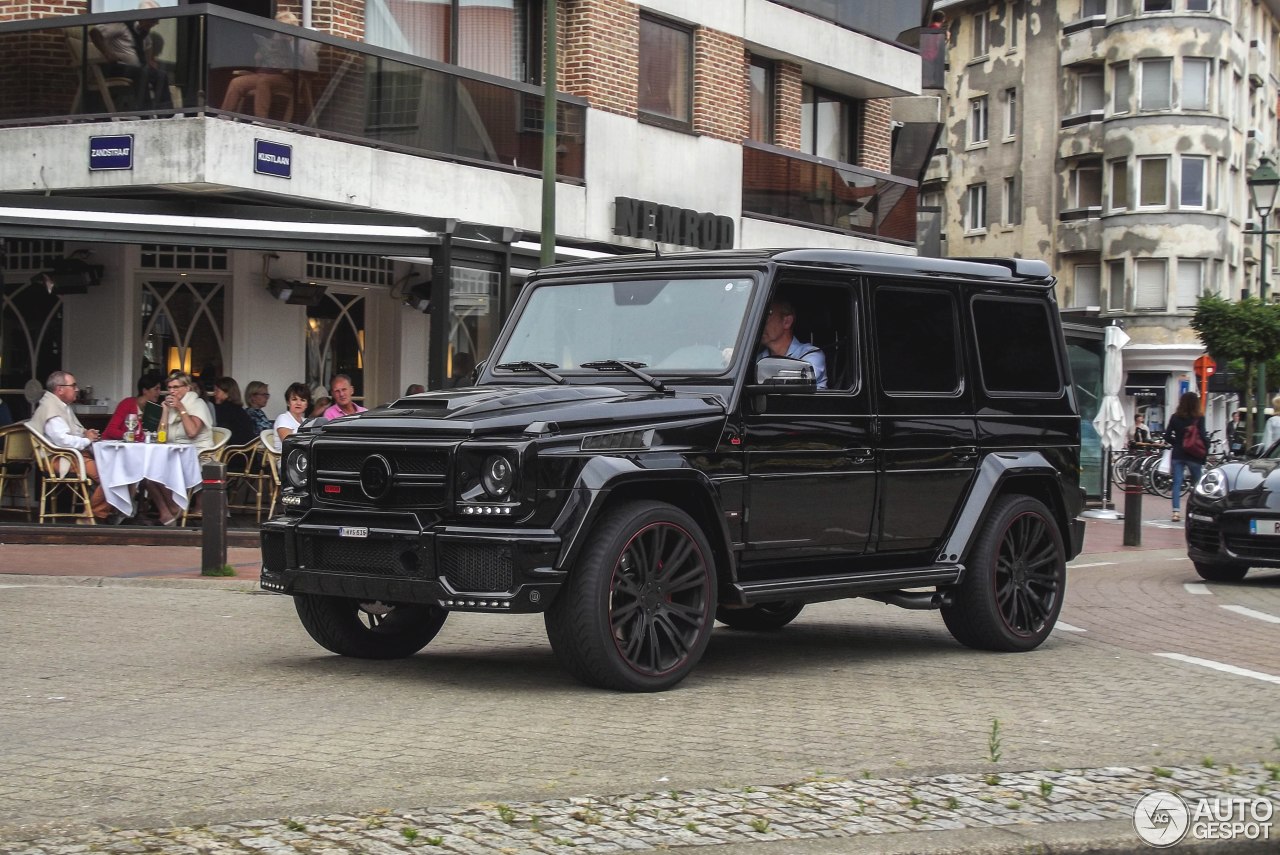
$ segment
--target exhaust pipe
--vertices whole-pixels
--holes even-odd
[[[919,592],[893,591],[879,593],[865,594],[866,598],[907,609],[920,610],[935,610],[951,603],[950,593],[940,592]]]

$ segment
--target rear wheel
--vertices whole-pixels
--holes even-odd
[[[735,630],[752,631],[768,631],[777,630],[787,625],[797,617],[804,607],[804,603],[791,601],[758,604],[743,608],[718,607],[716,611],[716,620]]]
[[[675,685],[693,669],[705,650],[714,623],[715,579],[710,546],[696,522],[677,507],[656,501],[632,501],[607,509],[590,535],[565,584],[544,616],[548,637],[559,662],[578,679],[593,686],[638,692],[659,691]]]
[[[423,648],[436,636],[448,615],[447,611],[437,606],[416,604],[396,605],[309,594],[294,595],[295,608],[305,629],[318,644],[336,654],[365,659],[395,659],[411,656]]]
[[[941,608],[943,619],[953,636],[968,647],[999,651],[1028,651],[1040,645],[1050,634],[1060,612],[1066,585],[1065,552],[1059,528],[1047,508],[1038,500],[1024,496],[1005,496],[996,502],[975,545],[962,583],[954,593],[950,604]]]
[[[1244,578],[1249,569],[1248,565],[1233,563],[1209,563],[1195,561],[1193,565],[1198,575],[1206,581],[1229,582],[1238,581]]]

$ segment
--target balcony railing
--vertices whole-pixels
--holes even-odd
[[[904,31],[920,26],[927,12],[928,3],[922,3],[917,0],[895,0],[891,3],[884,0],[772,0],[777,4],[792,8],[886,42],[908,44],[899,37]]]
[[[913,245],[916,238],[916,206],[918,189],[915,182],[872,170],[817,158],[759,143],[749,142],[744,144],[743,211],[745,215],[869,236]]]
[[[0,125],[26,125],[174,115],[222,115],[300,129],[323,136],[413,153],[541,174],[543,96],[538,87],[358,43],[218,7],[199,5],[186,7],[0,23],[0,64],[23,72],[0,77]],[[557,119],[558,177],[571,180],[583,179],[586,105],[581,99],[559,95]],[[145,41],[154,66],[147,71],[106,61],[94,35],[133,21],[155,22]]]

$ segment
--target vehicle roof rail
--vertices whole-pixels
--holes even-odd
[[[1052,275],[1049,265],[1042,260],[1004,257],[966,257],[962,260],[974,262],[990,264],[1004,267],[1016,276],[1031,279],[1047,279]]]

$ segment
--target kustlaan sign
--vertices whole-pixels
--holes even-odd
[[[613,234],[652,240],[659,243],[704,249],[729,249],[734,247],[734,221],[731,217],[695,211],[622,196],[615,197],[615,219]]]
[[[291,178],[292,154],[292,146],[255,138],[254,157],[254,165],[256,173],[274,176],[287,179]]]

